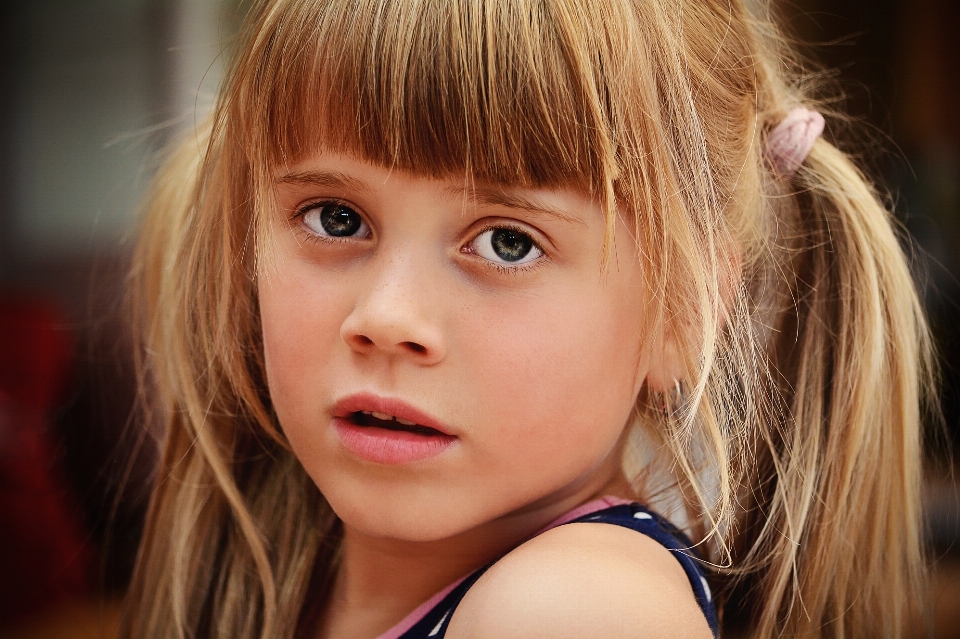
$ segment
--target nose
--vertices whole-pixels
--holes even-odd
[[[423,272],[400,259],[386,261],[382,268],[374,270],[370,283],[360,291],[352,311],[341,325],[341,338],[356,353],[367,355],[380,353],[392,356],[407,357],[422,365],[436,364],[445,357],[446,346],[443,334],[438,324],[435,310],[430,303],[431,289]]]

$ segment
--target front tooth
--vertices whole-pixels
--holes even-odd
[[[393,418],[399,423],[403,425],[409,426],[413,426],[417,423],[410,421],[397,417]]]
[[[371,413],[371,411],[363,411],[363,410],[359,413],[366,415],[370,415]]]
[[[373,412],[369,413],[374,417],[381,420],[388,421],[394,418],[390,415],[373,411]]]

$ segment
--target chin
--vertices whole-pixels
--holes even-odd
[[[386,538],[412,542],[433,542],[452,537],[470,528],[469,524],[458,525],[459,522],[453,521],[448,517],[437,517],[433,518],[417,516],[417,513],[397,508],[395,512],[381,512],[379,517],[368,512],[360,513],[351,512],[340,517],[345,525],[371,537]]]
[[[451,507],[449,495],[427,494],[415,488],[407,491],[393,487],[389,491],[368,487],[357,490],[347,490],[342,485],[337,488],[323,493],[333,510],[346,526],[366,535],[415,542],[429,542],[444,539],[465,531],[481,523],[478,513],[476,522],[465,513],[462,518]]]

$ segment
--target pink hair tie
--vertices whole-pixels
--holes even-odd
[[[825,124],[823,116],[818,112],[802,107],[796,107],[790,111],[786,117],[768,134],[766,153],[775,170],[784,178],[791,177],[805,161],[818,137],[822,134]]]

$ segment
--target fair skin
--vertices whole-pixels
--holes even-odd
[[[344,524],[342,558],[319,635],[327,639],[377,637],[446,585],[516,547],[476,584],[454,617],[448,637],[583,636],[568,618],[572,610],[585,623],[600,614],[612,636],[634,637],[636,619],[644,620],[644,636],[710,636],[681,568],[665,549],[638,534],[599,524],[570,524],[523,543],[549,522],[578,505],[604,494],[631,496],[620,467],[624,431],[641,385],[676,378],[672,349],[663,339],[642,340],[645,301],[637,251],[627,226],[618,223],[607,269],[601,267],[605,231],[603,215],[594,201],[577,189],[528,189],[425,178],[369,164],[354,157],[327,153],[307,159],[277,174],[277,205],[257,282],[271,401],[294,452]],[[350,447],[337,423],[364,435],[401,427],[370,430],[369,415],[383,402],[406,405],[423,418],[407,438],[419,440],[427,419],[440,452],[407,461],[372,459]],[[525,586],[534,566],[557,586],[549,596],[533,597]],[[522,619],[535,619],[542,634],[508,634],[499,624],[523,631]],[[500,605],[507,595],[520,597],[525,610]]]

